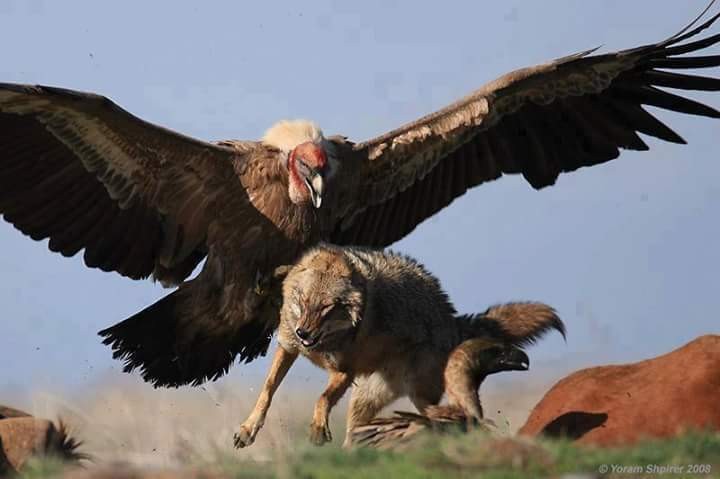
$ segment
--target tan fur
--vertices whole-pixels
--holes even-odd
[[[489,319],[496,321],[503,329],[505,333],[511,336],[522,337],[528,337],[532,336],[534,332],[546,325],[552,324],[556,315],[555,311],[550,307],[541,303],[527,302],[512,303],[497,305],[488,309],[484,316]]]
[[[320,445],[330,438],[327,421],[330,409],[352,383],[353,387],[347,419],[347,430],[372,419],[382,408],[399,397],[408,396],[420,412],[439,402],[445,388],[443,376],[451,352],[464,341],[481,337],[489,345],[522,344],[537,337],[551,326],[563,331],[562,324],[555,314],[529,323],[533,309],[552,311],[548,306],[528,302],[520,319],[533,327],[516,328],[511,315],[514,309],[504,309],[492,319],[483,315],[458,316],[436,278],[414,260],[395,253],[321,245],[306,253],[290,271],[283,284],[283,303],[278,337],[279,347],[291,354],[301,354],[330,373],[330,381],[315,410],[311,427],[311,438]],[[251,444],[259,428],[257,418],[265,415],[270,401],[260,402],[236,435],[236,444],[241,447]],[[470,389],[458,387],[458,397],[465,397]],[[268,381],[277,382],[271,370]],[[523,331],[523,336],[512,336],[515,331]]]

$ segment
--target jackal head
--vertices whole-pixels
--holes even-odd
[[[306,349],[313,350],[331,351],[353,337],[362,317],[365,297],[365,281],[355,270],[340,249],[328,246],[314,249],[305,255],[290,271],[283,284],[283,304],[281,315],[282,321],[292,329],[299,344]]]

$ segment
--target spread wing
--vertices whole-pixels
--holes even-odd
[[[207,230],[220,204],[237,209],[251,206],[234,170],[243,158],[243,148],[202,142],[145,122],[122,109],[105,97],[50,87],[7,84],[0,84],[0,214],[22,232],[37,240],[49,238],[49,249],[70,257],[85,248],[84,258],[86,265],[137,279],[154,274],[156,278],[176,283],[182,281],[205,255]]]
[[[620,149],[648,150],[639,133],[676,143],[685,143],[682,138],[645,109],[646,105],[687,114],[719,118],[718,110],[663,89],[710,91],[720,90],[720,80],[681,72],[685,70],[720,66],[720,56],[685,56],[720,42],[720,34],[685,42],[716,22],[717,14],[694,29],[700,18],[666,41],[620,52],[591,56],[589,51],[510,73],[491,82],[465,98],[439,111],[379,137],[357,145],[357,153],[365,157],[365,172],[350,214],[340,220],[331,238],[334,243],[386,246],[402,238],[424,220],[443,208],[470,188],[507,174],[521,174],[536,190],[554,184],[560,173],[606,162],[618,157]]]

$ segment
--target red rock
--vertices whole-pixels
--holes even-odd
[[[17,417],[29,417],[30,414],[20,410],[6,406],[0,404],[0,420],[5,419]]]
[[[0,438],[2,446],[2,451],[6,460],[15,470],[19,471],[22,466],[32,455],[45,453],[46,447],[47,439],[54,434],[55,428],[51,421],[29,417],[17,417],[0,421]]]
[[[575,439],[578,443],[609,446],[630,444],[644,438],[667,438],[690,429],[706,429],[720,430],[720,335],[706,335],[698,338],[680,348],[662,356],[631,364],[595,367],[578,371],[559,381],[538,403],[518,433],[531,436],[541,434],[553,437],[563,436]]]
[[[22,411],[0,405],[0,478],[11,472],[19,472],[29,458],[35,455],[51,455],[70,461],[75,461],[87,457],[83,454],[76,451],[80,443],[68,435],[65,427],[61,421],[57,426],[48,420],[33,417]]]

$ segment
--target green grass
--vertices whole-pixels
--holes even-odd
[[[640,466],[644,468],[650,465],[666,466],[670,465],[709,464],[714,474],[665,474],[670,477],[720,477],[720,434],[692,433],[670,440],[645,442],[632,447],[615,449],[580,447],[566,441],[546,440],[540,441],[510,440],[498,442],[478,433],[459,436],[427,437],[411,449],[403,452],[389,452],[364,449],[345,451],[336,447],[308,449],[289,458],[283,466],[254,464],[254,468],[248,469],[248,464],[229,460],[223,464],[224,471],[231,477],[243,478],[258,477],[288,477],[322,479],[338,478],[357,479],[388,479],[392,478],[429,479],[453,477],[466,478],[493,478],[555,477],[564,473],[596,473],[603,466]],[[633,477],[627,473],[616,476]]]
[[[60,474],[65,468],[65,464],[60,460],[53,458],[32,458],[23,467],[22,473],[19,477],[26,479],[37,479],[41,478],[54,477]],[[3,477],[1,473],[0,477]]]
[[[701,478],[720,477],[720,434],[695,432],[670,440],[650,441],[626,448],[602,448],[580,447],[569,442],[552,440],[534,441],[516,439],[494,440],[480,433],[459,436],[425,437],[411,448],[402,452],[393,452],[364,449],[345,451],[336,446],[328,446],[321,448],[305,448],[267,463],[240,461],[228,455],[215,464],[198,464],[198,468],[222,473],[223,477],[243,479],[283,478],[342,479],[383,479],[400,478],[407,479],[474,478],[478,477],[496,479],[557,477],[565,473],[597,473],[604,466],[638,466],[644,469],[649,465],[668,466],[710,465],[710,473],[667,473],[659,476],[676,478],[685,477]],[[58,471],[58,464],[36,461],[29,465],[22,477],[31,478],[47,477]],[[652,475],[624,473],[611,474],[612,470],[608,469],[608,477],[653,477]]]

